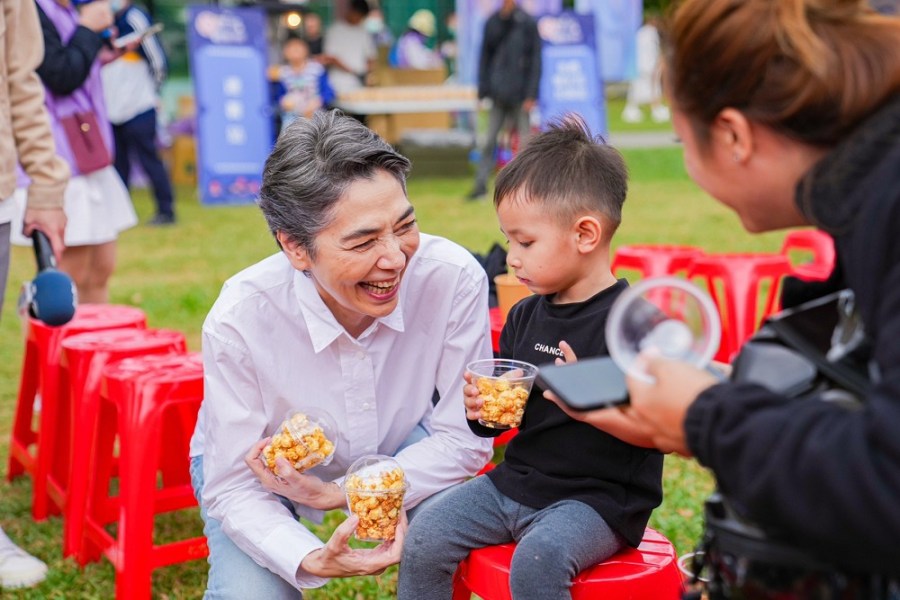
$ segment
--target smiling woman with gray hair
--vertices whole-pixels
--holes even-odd
[[[404,505],[407,509],[478,472],[490,455],[491,444],[471,434],[461,407],[464,366],[470,361],[491,356],[485,272],[468,251],[442,238],[421,234],[404,185],[410,162],[363,125],[337,112],[297,120],[283,132],[265,166],[259,204],[281,251],[227,280],[202,329],[206,395],[192,443],[192,477],[200,501],[211,554],[207,598],[297,598],[301,588],[322,586],[328,578],[376,574],[399,560],[406,526],[402,520],[395,540],[366,551],[346,546],[357,520],[351,516],[325,545],[296,518],[322,519],[322,512],[347,506],[340,482],[350,464],[366,454],[394,455],[410,483]],[[300,475],[284,460],[272,474],[258,457],[287,412],[307,410],[328,414],[337,425],[333,461]]]

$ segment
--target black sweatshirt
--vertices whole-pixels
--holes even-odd
[[[563,499],[578,500],[594,508],[607,523],[632,546],[639,545],[651,512],[661,501],[661,480],[663,457],[658,451],[636,447],[584,423],[571,419],[553,403],[542,397],[542,391],[535,385],[528,400],[519,432],[508,445],[503,462],[487,475],[502,494],[526,506],[541,509]],[[500,339],[500,353],[503,358],[521,360],[540,366],[560,357],[559,340],[566,340],[580,358],[608,355],[603,328],[613,301],[628,285],[622,280],[584,302],[553,305],[548,297],[532,296],[520,302],[511,310]],[[485,438],[501,433],[469,420],[470,429]]]
[[[62,96],[69,95],[83,85],[90,73],[94,61],[104,42],[98,33],[80,25],[76,29],[68,44],[63,44],[60,36],[54,25],[38,5],[40,21],[44,40],[45,52],[44,58],[37,72],[45,86],[55,94]]]
[[[780,532],[787,540],[841,569],[900,576],[900,97],[893,98],[816,165],[798,185],[796,202],[810,221],[834,236],[845,284],[852,289],[874,348],[873,357],[881,375],[865,399],[863,410],[851,411],[819,399],[789,400],[756,385],[719,384],[700,395],[688,411],[685,426],[689,447],[701,463],[713,469],[721,491],[762,527]]]

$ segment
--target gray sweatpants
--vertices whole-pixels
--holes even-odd
[[[594,509],[579,501],[565,500],[539,510],[522,505],[501,494],[486,476],[480,476],[452,489],[421,511],[411,523],[405,542],[399,571],[398,600],[445,600],[451,597],[452,577],[458,565],[472,549],[513,541],[518,543],[511,563],[510,588],[514,600],[571,600],[570,581],[582,570],[610,557],[624,546],[624,542],[607,524]]]

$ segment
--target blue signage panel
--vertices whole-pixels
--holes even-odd
[[[643,17],[643,0],[575,0],[576,12],[593,15],[597,41],[596,48],[601,79],[606,82],[630,80],[635,76],[636,34],[642,23]]]
[[[569,10],[556,15],[545,15],[538,20],[539,31],[543,41],[542,60],[542,71],[539,100],[542,128],[551,120],[569,113],[579,114],[585,121],[594,135],[607,135],[605,99],[598,71],[595,48],[594,23],[592,15],[578,14]]]
[[[267,61],[264,11],[256,8],[237,8],[231,9],[197,5],[188,7],[188,43],[197,114],[197,166],[200,197],[204,204],[254,203],[260,189],[263,166],[271,147],[271,121],[266,77]]]

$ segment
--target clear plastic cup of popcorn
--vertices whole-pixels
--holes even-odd
[[[483,402],[479,423],[487,427],[498,429],[509,429],[519,426],[538,370],[536,366],[522,361],[503,359],[485,359],[469,363],[465,369],[472,375],[472,382],[478,389]]]
[[[343,486],[347,497],[348,509],[360,519],[354,535],[360,541],[380,542],[394,540],[405,493],[408,487],[403,470],[397,461],[389,456],[379,455],[368,455],[357,460],[349,467]]]
[[[298,472],[303,472],[319,465],[327,465],[333,458],[336,440],[336,429],[333,419],[325,412],[304,409],[295,411],[290,411],[263,450],[261,459],[271,471],[276,472],[276,457],[282,456],[289,461]]]

